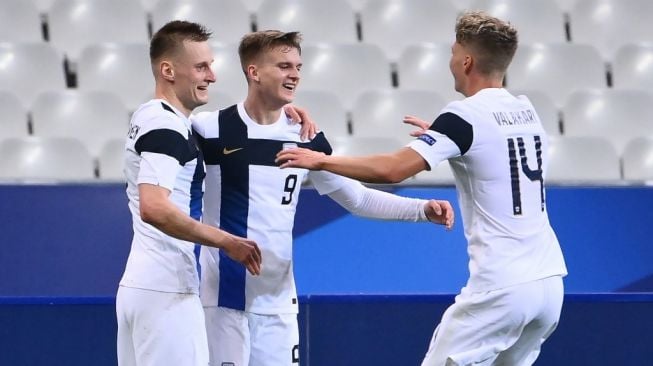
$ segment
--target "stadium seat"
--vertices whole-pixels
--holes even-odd
[[[208,88],[215,90],[231,95],[232,99],[239,101],[244,100],[247,95],[247,81],[243,70],[240,63],[237,44],[212,43],[212,48],[214,55],[214,61],[211,67],[215,74],[216,79],[215,83]]]
[[[107,91],[118,95],[130,111],[134,111],[138,106],[149,99],[154,91],[154,80],[150,64],[148,46],[143,43],[134,44],[112,43],[90,45],[84,49],[79,59],[78,68],[78,88],[82,91]]]
[[[213,111],[223,109],[241,101],[242,100],[237,100],[230,94],[218,90],[212,89],[216,86],[212,84],[209,88],[209,102],[206,104],[196,108],[193,112]]]
[[[627,145],[622,158],[624,179],[633,180],[653,180],[653,134],[648,137],[641,137],[631,140]]]
[[[300,90],[326,90],[337,94],[340,98],[346,109],[350,109],[358,95],[368,89],[392,89],[390,65],[382,50],[377,46],[366,44],[320,44],[318,45],[307,45],[302,48],[303,67],[301,75]]]
[[[0,42],[39,42],[43,41],[40,15],[37,8],[31,1],[19,0],[2,0],[0,3]]]
[[[48,12],[54,1],[55,0],[31,0],[34,4],[40,13],[45,14]]]
[[[405,47],[409,44],[415,44],[423,42],[442,42],[450,45],[455,39],[455,23],[458,10],[450,1],[416,0],[406,1],[398,0],[374,0],[366,2],[361,11],[362,40],[367,43],[379,45],[391,61],[397,60]]]
[[[349,131],[346,111],[340,100],[336,94],[328,91],[306,90],[302,90],[301,83],[293,104],[306,109],[311,117],[315,122],[320,130],[324,132],[326,137],[329,139],[340,136],[345,136],[349,135]]]
[[[472,9],[481,9],[501,19],[506,20],[515,26],[518,31],[520,45],[539,42],[549,43],[560,42],[566,42],[567,38],[566,35],[564,15],[562,11],[558,6],[556,2],[549,0],[475,0],[470,7]]]
[[[0,43],[0,90],[7,90],[13,93],[20,99],[23,106],[28,107],[39,93],[49,90],[62,90],[66,88],[63,60],[53,47],[46,43],[32,43],[18,44]]]
[[[410,115],[415,116],[430,123],[435,120],[441,109],[446,105],[446,101],[438,94],[434,92],[415,90],[398,90],[378,90],[365,92],[357,99],[352,110],[352,123],[353,135],[359,137],[391,137],[407,142],[411,140],[409,133],[417,129],[413,126],[402,123],[403,116]]]
[[[351,6],[346,0],[312,1],[290,0],[264,0],[257,11],[257,30],[275,29],[286,31],[300,31],[303,35],[304,43],[329,42],[353,43],[358,41],[355,15]]]
[[[93,160],[82,142],[74,138],[50,138],[27,137],[23,138],[9,138],[0,141],[0,179],[9,180],[86,180],[94,178],[94,169]]]
[[[568,13],[569,13],[572,8],[573,8],[575,4],[578,0],[556,0],[557,3],[559,7],[563,12]]]
[[[97,157],[105,143],[112,138],[124,138],[128,130],[129,114],[127,109],[116,95],[106,92],[85,92],[74,90],[42,93],[36,100],[32,107],[33,135],[41,137],[74,137],[83,142],[92,156]]]
[[[432,185],[451,185],[455,184],[455,179],[449,163],[447,161],[443,161],[434,168],[428,171],[423,171],[415,175],[414,179],[410,181],[412,184],[429,186]]]
[[[623,89],[641,89],[653,92],[653,37],[652,42],[648,43],[629,44],[622,47],[617,51],[612,64],[612,80],[614,88]]]
[[[390,137],[351,137],[338,137],[330,139],[334,155],[349,156],[362,156],[366,155],[388,153],[396,151],[405,145],[398,139]]]
[[[24,137],[28,136],[28,127],[27,110],[23,106],[19,98],[14,94],[8,91],[0,91],[0,117],[0,134],[3,138],[10,137]]]
[[[555,184],[606,183],[615,182],[621,179],[619,157],[614,147],[608,139],[594,136],[554,136],[549,138],[549,145],[548,154],[549,160],[548,171],[544,181]]]
[[[612,60],[615,52],[618,48],[627,43],[651,41],[651,34],[653,34],[653,3],[649,0],[578,0],[570,12],[570,32],[572,42],[591,44],[598,48],[605,60]]]
[[[590,88],[606,88],[607,84],[604,64],[597,50],[591,46],[587,45],[557,43],[555,44],[543,44],[523,45],[519,47],[513,60],[507,72],[507,86],[512,89],[535,90],[540,90],[548,94],[558,107],[562,106],[567,98],[574,90]]]
[[[534,106],[545,130],[550,135],[561,135],[560,126],[560,118],[558,109],[552,99],[544,92],[535,90],[509,90],[514,95],[526,95]]]
[[[250,13],[254,14],[259,8],[263,0],[229,0],[232,1],[240,1],[243,3]]]
[[[159,0],[152,10],[152,27],[154,32],[171,20],[186,20],[200,23],[204,25],[213,32],[212,40],[222,42],[239,42],[243,35],[251,31],[251,23],[250,14],[243,3],[238,0],[223,1],[207,0]]]
[[[116,181],[125,181],[126,179],[123,171],[125,155],[125,138],[118,138],[116,139],[112,139],[106,142],[99,153],[98,159],[99,177],[101,180]]]
[[[85,47],[93,44],[109,42],[129,43],[148,42],[147,16],[140,2],[132,0],[55,0],[49,10],[49,31],[51,43],[71,60],[76,61]]]
[[[449,66],[451,55],[451,43],[424,43],[417,45],[412,45],[406,48],[402,53],[397,63],[398,85],[399,89],[413,90],[412,89],[432,91],[436,92],[444,97],[447,101],[464,99],[463,95],[455,91],[454,86],[454,79],[451,73]]]
[[[565,129],[565,135],[572,136],[596,136],[609,139],[615,147],[619,154],[623,151],[628,141],[636,137],[644,135],[653,135],[653,94],[642,91],[632,90],[591,90],[579,91],[571,95],[563,109],[563,117]]]

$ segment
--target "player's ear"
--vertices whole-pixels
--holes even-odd
[[[258,69],[256,65],[250,64],[247,68],[247,75],[248,79],[252,80],[257,82],[261,80],[260,79],[258,72]]]
[[[471,69],[474,63],[474,57],[473,59],[472,55],[466,54],[464,58],[463,65],[465,72],[468,73]]]
[[[172,81],[174,81],[175,77],[174,73],[174,69],[172,65],[169,61],[162,61],[159,65],[160,72],[162,76],[165,80]]]

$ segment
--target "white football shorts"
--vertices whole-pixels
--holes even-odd
[[[117,344],[118,366],[207,366],[209,361],[208,344],[206,334],[203,309],[198,295],[161,292],[120,286],[116,297],[116,307],[118,326]]]
[[[299,366],[299,338],[297,318],[297,314],[279,314],[267,315],[257,314],[226,308],[213,306],[204,308],[209,345],[210,361],[210,366]]]
[[[541,345],[555,329],[559,320],[564,294],[562,276],[554,276],[489,292],[472,293],[463,289],[449,308],[445,312],[440,323],[434,333],[422,366],[504,365],[517,366],[532,365],[539,355]]]

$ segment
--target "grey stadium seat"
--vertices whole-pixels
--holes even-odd
[[[653,92],[653,38],[651,38],[651,42],[647,43],[628,44],[618,49],[612,63],[613,87],[620,89],[641,89]]]
[[[78,88],[82,91],[107,91],[118,95],[130,111],[134,111],[138,106],[149,99],[154,90],[154,80],[149,59],[149,47],[144,43],[105,43],[88,46],[84,49],[79,59],[78,68]]]
[[[305,43],[328,42],[358,42],[355,15],[351,6],[346,0],[312,1],[290,0],[264,0],[257,11],[257,30],[275,29],[286,31],[299,31],[303,34]]]
[[[410,132],[417,129],[402,122],[404,116],[409,115],[415,116],[430,123],[435,120],[441,109],[446,105],[446,101],[438,94],[434,92],[415,90],[395,90],[376,90],[363,93],[356,101],[352,110],[352,127],[354,136],[369,137],[391,137],[407,142],[411,140]]]
[[[28,137],[24,138],[10,138],[0,141],[0,179],[9,180],[85,180],[94,179],[94,171],[93,160],[82,142],[74,138],[49,138]]]
[[[99,177],[101,180],[112,181],[125,181],[126,179],[123,171],[125,156],[125,138],[110,139],[105,143],[100,152],[98,158]]]
[[[39,42],[43,41],[40,16],[39,11],[35,5],[29,0],[2,0],[0,3],[0,42]]]
[[[29,107],[39,93],[50,90],[64,90],[66,86],[63,63],[63,59],[52,46],[46,43],[34,43],[18,44],[0,43],[0,64],[0,90],[7,90],[17,95],[25,107]]]
[[[3,138],[12,137],[24,137],[28,136],[28,125],[27,110],[16,95],[8,91],[0,91],[0,134]]]
[[[649,135],[651,136],[635,138],[628,143],[622,157],[624,179],[635,180],[646,180],[653,181],[653,135]]]
[[[614,147],[608,139],[599,137],[577,136],[554,136],[549,138],[549,148],[548,152],[549,162],[548,171],[545,179],[546,183],[560,184],[577,184],[581,183],[600,184],[618,182],[621,178],[619,157]]]
[[[251,25],[250,14],[243,3],[238,0],[225,0],[221,1],[209,0],[159,0],[152,9],[152,27],[154,32],[171,20],[186,20],[201,23],[213,32],[212,40],[223,42],[239,42],[243,35],[251,31]]]
[[[636,137],[644,135],[653,135],[653,125],[651,117],[653,113],[653,94],[636,90],[619,90],[610,89],[606,90],[589,90],[576,92],[569,98],[563,109],[563,117],[565,128],[565,135],[572,136],[596,136],[609,139],[615,147],[619,154],[623,151],[627,142]]]
[[[44,137],[74,137],[83,142],[92,156],[97,157],[105,143],[113,138],[124,138],[128,132],[129,113],[126,107],[116,95],[106,92],[85,92],[74,90],[44,93],[39,96],[32,107],[33,132],[35,136]]]
[[[512,62],[507,71],[507,86],[512,89],[533,90],[540,90],[546,93],[551,97],[558,107],[561,107],[572,92],[579,89],[594,88],[607,88],[606,75],[604,64],[597,50],[591,46],[574,44],[556,43],[554,44],[544,44],[522,45],[518,49]]]
[[[311,117],[315,122],[320,130],[324,132],[325,136],[329,139],[340,136],[345,136],[349,135],[347,116],[346,111],[340,100],[336,94],[328,91],[306,90],[302,90],[300,82],[300,86],[293,104],[306,109]]]
[[[372,0],[366,2],[361,12],[362,41],[379,45],[384,51],[390,60],[397,60],[401,53],[408,44],[414,44],[422,42],[442,42],[451,45],[455,40],[455,23],[458,10],[453,4],[448,1],[418,0],[405,1],[389,0]]]
[[[216,82],[209,87],[209,90],[216,90],[230,95],[235,100],[239,101],[244,100],[247,95],[247,81],[241,66],[238,54],[238,46],[235,44],[212,43],[212,48],[214,55],[214,61],[211,66],[216,78]]]

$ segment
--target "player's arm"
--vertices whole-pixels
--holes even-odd
[[[169,199],[170,191],[163,187],[156,185],[143,183],[139,184],[140,214],[143,221],[153,226],[168,235],[180,239],[222,249],[231,258],[241,263],[253,274],[260,274],[261,258],[261,253],[256,243],[250,240],[233,235],[214,227],[207,225],[195,220],[178,209]]]
[[[443,200],[426,200],[403,197],[366,187],[359,183],[350,179],[340,178],[342,182],[340,188],[328,194],[330,198],[355,215],[371,218],[410,221],[429,221],[446,226],[447,229],[451,229],[454,222],[454,212],[450,202]]]
[[[280,151],[277,155],[277,162],[282,162],[281,167],[297,167],[315,170],[325,170],[361,181],[373,183],[398,183],[428,168],[428,164],[421,156],[411,148],[405,147],[395,152],[359,157],[351,157],[327,155],[316,151],[300,148]]]

